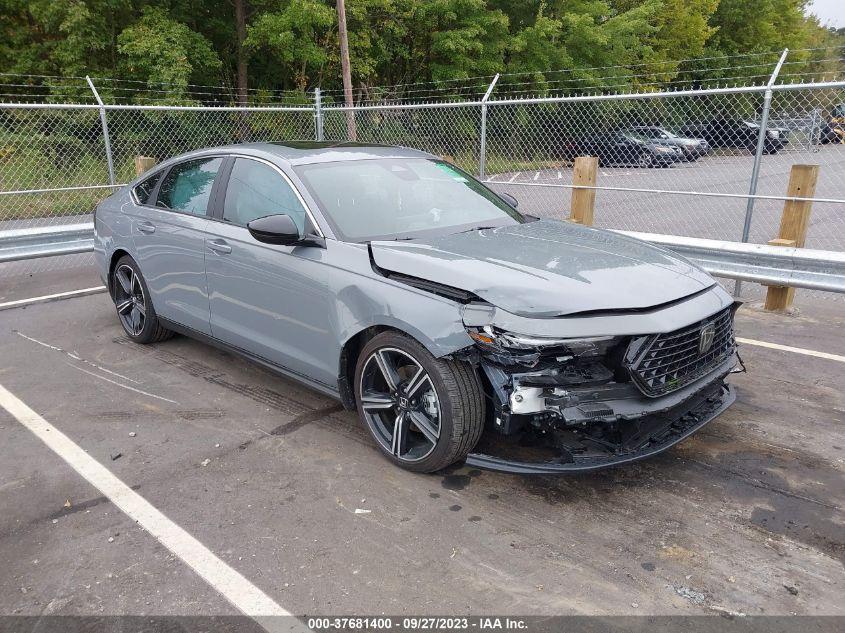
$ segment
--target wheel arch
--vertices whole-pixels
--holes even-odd
[[[113,274],[117,263],[122,257],[126,256],[133,257],[126,249],[120,247],[115,249],[110,258],[109,263],[107,281],[107,289],[110,295],[113,295]]]
[[[338,363],[338,389],[343,406],[349,410],[355,410],[356,406],[354,392],[354,374],[360,352],[370,339],[383,332],[390,331],[399,333],[411,338],[418,342],[437,358],[443,357],[472,345],[472,341],[461,326],[461,337],[454,332],[445,333],[441,338],[431,338],[416,328],[407,323],[401,322],[379,322],[360,327],[346,337],[341,346]]]

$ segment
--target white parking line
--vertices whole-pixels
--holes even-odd
[[[116,386],[139,394],[145,396],[173,404],[178,405],[179,403],[170,399],[127,385],[121,383],[104,376],[97,374],[82,367],[69,363],[65,363],[70,367],[82,372],[88,375]]]
[[[98,462],[58,429],[49,423],[13,394],[0,384],[0,405],[113,503],[183,561],[236,608],[246,615],[257,619],[258,623],[266,626],[259,618],[274,616],[287,616],[292,615],[243,576],[215,555],[199,541],[167,517]]]
[[[540,176],[540,172],[538,171],[534,174],[533,180],[536,181],[538,180]]]
[[[514,173],[508,182],[514,182],[517,177],[521,175],[521,172],[517,172],[515,173]]]
[[[139,385],[143,383],[113,371],[83,358],[74,352],[69,352],[61,348],[39,340],[29,336],[19,331],[13,330],[18,336],[41,346],[66,355],[70,358],[93,367],[102,372],[133,383]]]
[[[33,304],[43,303],[68,298],[99,293],[106,290],[105,285],[83,289],[24,299],[0,303],[0,310],[25,306]]]
[[[739,343],[793,353],[821,358],[834,361],[845,363],[845,356],[801,348],[794,347],[773,343],[737,337],[735,340]]]

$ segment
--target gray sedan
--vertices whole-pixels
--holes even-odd
[[[705,139],[697,138],[690,138],[677,135],[664,128],[657,126],[636,126],[631,128],[631,131],[644,136],[650,139],[654,142],[674,147],[678,147],[682,152],[685,161],[695,162],[699,158],[708,154],[711,148]]]
[[[127,337],[140,344],[157,343],[178,332],[228,349],[340,400],[346,408],[357,411],[380,451],[398,466],[429,473],[460,461],[501,471],[541,473],[589,470],[638,459],[663,451],[706,424],[734,401],[734,391],[725,381],[737,362],[733,331],[734,301],[708,274],[674,254],[613,233],[519,214],[514,198],[497,195],[459,168],[423,152],[387,146],[308,142],[247,144],[202,150],[167,160],[100,203],[95,215],[95,255]]]

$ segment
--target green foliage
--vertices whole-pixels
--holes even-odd
[[[679,59],[738,55],[783,49],[817,48],[845,43],[845,34],[826,29],[805,15],[807,0],[346,0],[353,79],[358,99],[378,97],[377,86],[487,76],[500,72],[523,73],[521,89],[577,91],[597,87],[624,89],[646,85],[733,78],[729,66],[739,63],[734,59],[678,64]],[[226,2],[183,0],[0,0],[0,69],[7,72],[53,75],[86,75],[138,80],[149,84],[150,98],[161,98],[159,81],[174,85],[176,99],[190,83],[234,86],[238,58],[246,61],[248,85],[256,98],[279,90],[337,89],[341,88],[335,0],[233,0]],[[818,74],[842,69],[822,54],[806,51],[791,56],[792,71]],[[245,7],[245,41],[239,46],[234,5],[240,1]],[[759,69],[747,63],[743,75],[767,74],[774,63],[771,57],[758,57]],[[66,87],[55,96],[75,97]]]
[[[266,50],[298,89],[304,89],[308,84],[313,71],[321,69],[327,63],[329,47],[334,41],[330,35],[336,27],[335,12],[324,3],[317,0],[292,0],[274,11],[268,11],[259,15],[250,27],[246,43],[247,49],[254,54],[261,50]]]
[[[219,69],[223,65],[207,39],[184,24],[173,19],[161,7],[146,7],[139,21],[123,30],[118,37],[118,51],[122,58],[123,75],[133,78],[145,78],[151,85],[166,84],[177,94],[187,88],[192,77],[208,77],[212,71]]]

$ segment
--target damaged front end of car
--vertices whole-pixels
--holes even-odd
[[[485,384],[492,428],[466,460],[468,465],[515,473],[554,473],[594,470],[651,456],[673,446],[705,425],[733,403],[736,393],[725,380],[738,363],[732,320],[738,303],[723,306],[719,311],[679,329],[656,334],[568,337],[558,337],[517,334],[476,316],[465,320],[466,331],[475,344],[461,353],[477,366]]]

